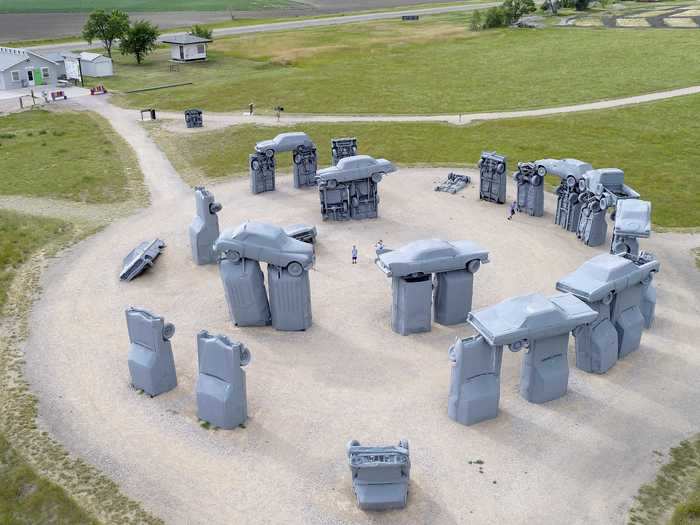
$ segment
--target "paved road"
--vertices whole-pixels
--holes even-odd
[[[400,10],[331,17],[323,18],[297,20],[218,29],[214,29],[214,36],[218,37],[263,32],[270,32],[338,25],[361,22],[398,18],[405,15],[429,15],[470,11],[500,5],[500,2],[487,2],[489,3],[468,4],[417,9]],[[44,53],[96,48],[102,47],[99,43],[95,42],[91,45],[84,41],[75,41],[58,45],[54,44],[30,47],[32,49]],[[184,34],[184,32],[164,33],[160,39]]]
[[[700,94],[700,85],[628,97],[564,106],[526,110],[477,113],[433,115],[302,115],[286,114],[279,121],[272,115],[256,115],[252,117],[242,113],[209,113],[205,114],[206,130],[251,123],[272,126],[277,125],[284,126],[292,124],[313,122],[320,123],[361,122],[442,122],[457,125],[465,125],[475,121],[496,120],[544,116],[614,108],[696,94]],[[163,112],[158,113],[161,118],[177,120],[177,124],[168,126],[170,131],[197,132],[201,130],[189,130],[185,127],[181,112]]]

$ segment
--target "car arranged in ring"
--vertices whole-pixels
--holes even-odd
[[[489,263],[488,251],[475,243],[467,240],[450,242],[437,239],[428,239],[411,242],[396,250],[387,250],[377,256],[376,264],[388,277],[401,277],[411,275],[438,273],[465,269],[473,274],[477,271],[482,263]]]
[[[244,223],[232,230],[225,230],[214,243],[214,251],[227,259],[235,262],[246,258],[268,263],[282,268],[286,268],[290,275],[297,277],[313,266],[315,258],[313,246],[308,243],[292,238],[280,227],[270,224],[250,221]]]
[[[376,159],[367,155],[355,155],[357,156],[346,157],[338,161],[338,164],[318,171],[316,179],[320,188],[326,188],[333,189],[340,183],[370,178],[376,183],[380,182],[385,174],[394,172],[398,169],[391,162],[385,159]]]

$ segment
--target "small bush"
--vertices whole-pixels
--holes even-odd
[[[33,137],[34,133],[33,135],[33,132],[28,132],[27,135],[29,137]]]
[[[472,15],[470,22],[470,31],[480,31],[483,26],[482,16],[480,10],[475,10]]]
[[[506,24],[510,24],[517,21],[523,16],[536,10],[534,0],[505,0],[501,7],[504,10],[506,18]]]
[[[194,24],[190,29],[190,33],[194,36],[196,36],[201,38],[212,39],[212,33],[213,35],[212,29],[204,25]]]
[[[12,139],[16,137],[16,134],[12,133],[2,133],[1,135],[0,133],[0,138],[5,139]]]
[[[39,135],[45,135],[47,134],[47,130],[44,129],[39,131]]]
[[[486,12],[483,27],[487,29],[491,28],[495,28],[502,27],[506,25],[506,14],[502,7],[490,7]]]

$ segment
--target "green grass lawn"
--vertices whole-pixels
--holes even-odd
[[[660,470],[655,480],[641,488],[630,511],[629,520],[629,525],[656,525],[662,523],[669,523],[669,525],[700,525],[700,436],[690,439],[682,442],[670,450],[668,461]]]
[[[626,182],[653,203],[653,220],[656,225],[668,227],[700,227],[700,176],[696,168],[700,163],[700,149],[696,146],[700,131],[700,94],[641,106],[558,116],[485,122],[465,127],[428,123],[396,123],[309,124],[279,128],[248,126],[231,127],[221,130],[197,134],[176,134],[157,131],[155,137],[182,174],[192,183],[246,173],[248,156],[256,141],[270,138],[283,131],[303,130],[309,134],[318,146],[320,167],[330,164],[330,139],[335,136],[358,136],[360,152],[389,159],[403,165],[475,165],[482,150],[496,150],[508,156],[512,170],[516,162],[549,157],[557,158],[574,157],[590,162],[597,167],[619,167],[626,172]],[[291,160],[280,157],[281,170],[291,171]]]
[[[195,106],[212,111],[240,110],[253,101],[259,109],[269,111],[278,104],[295,113],[400,113],[413,114],[535,108],[618,97],[698,84],[700,77],[700,40],[694,31],[664,30],[592,30],[568,28],[553,28],[535,31],[506,29],[477,32],[467,31],[469,15],[464,12],[424,18],[414,24],[386,21],[278,33],[246,35],[216,40],[210,47],[210,60],[205,63],[182,65],[179,71],[169,71],[169,49],[162,47],[139,67],[131,57],[116,56],[116,75],[104,82],[110,88],[123,91],[186,81],[194,85],[120,97],[122,105],[180,110]]]
[[[0,13],[23,12],[72,12],[91,11],[96,9],[153,12],[180,11],[226,11],[230,9],[237,10],[254,10],[288,6],[291,2],[287,0],[0,0]]]
[[[92,203],[110,203],[123,201],[142,191],[142,178],[134,153],[124,140],[116,134],[107,121],[91,112],[50,112],[42,110],[32,110],[0,117],[0,164],[2,171],[0,178],[0,195],[20,195],[57,198]]]
[[[32,253],[42,248],[45,244],[68,237],[72,229],[71,225],[60,220],[35,217],[4,210],[0,210],[0,314],[7,299],[8,288],[14,276],[16,268],[26,261]],[[4,522],[0,518],[0,523]]]
[[[10,446],[6,439],[0,433],[0,524],[69,524],[73,525],[92,524],[98,523],[88,515],[59,487],[39,477],[28,464],[24,462]]]

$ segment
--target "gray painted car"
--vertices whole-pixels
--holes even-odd
[[[616,216],[614,228],[614,234],[617,235],[649,238],[651,231],[651,202],[635,199],[626,199],[618,202],[616,210]]]
[[[579,180],[579,187],[582,192],[586,191],[600,195],[606,196],[610,199],[601,205],[602,209],[616,204],[618,199],[638,198],[641,196],[634,189],[624,184],[624,172],[617,168],[603,168],[594,170],[588,172],[583,179]]]
[[[300,146],[304,146],[308,148],[315,148],[314,143],[306,133],[300,132],[288,132],[277,135],[274,139],[262,141],[256,144],[255,149],[259,152],[265,153],[268,157],[272,157],[276,153],[289,151],[293,151]]]
[[[317,180],[320,187],[325,186],[332,189],[336,187],[338,183],[370,178],[376,183],[380,182],[385,174],[394,172],[398,169],[391,162],[385,159],[376,159],[367,155],[358,155],[340,159],[337,165],[318,171],[317,176]]]
[[[234,262],[243,258],[251,259],[268,263],[282,268],[286,268],[290,275],[295,276],[301,275],[303,271],[311,268],[314,262],[314,253],[312,245],[290,237],[282,228],[271,224],[258,222],[246,222],[232,230],[228,230],[221,234],[214,244],[214,250],[220,254],[224,254],[227,259]]]
[[[408,275],[438,273],[465,269],[474,274],[482,263],[488,263],[488,251],[475,243],[467,240],[449,242],[437,239],[426,239],[412,242],[396,250],[386,251],[378,255],[375,263],[388,277],[400,277]]]
[[[141,243],[124,258],[122,271],[120,273],[120,280],[129,281],[139,275],[148,268],[152,267],[155,260],[164,249],[165,243],[159,239],[154,239],[150,241],[144,241]]]
[[[543,177],[548,174],[557,176],[567,181],[568,187],[574,187],[586,172],[593,170],[592,165],[577,159],[568,158],[564,159],[556,159],[548,158],[538,160],[533,163],[537,166],[537,174]]]

